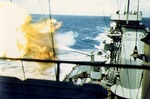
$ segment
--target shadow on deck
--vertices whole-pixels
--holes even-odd
[[[89,84],[84,84],[83,86],[79,86],[75,85],[70,82],[62,82],[46,80],[28,79],[23,81],[19,79],[14,77],[10,77],[0,76],[0,99],[102,99],[107,97],[107,90],[103,88],[103,87],[99,85]]]

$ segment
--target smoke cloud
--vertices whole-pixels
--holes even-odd
[[[56,21],[55,19],[44,19],[34,23],[32,23],[32,18],[28,11],[23,8],[20,7],[14,3],[8,2],[0,2],[0,56],[2,57],[21,58],[43,59],[54,59],[54,55],[53,51],[52,40],[55,30],[57,30],[61,25],[61,23]],[[53,65],[51,64],[46,64],[39,63],[39,67],[35,67],[42,72],[44,70],[45,70]],[[30,68],[34,69],[31,67],[30,67]]]
[[[0,2],[0,45],[0,56],[11,57],[25,57],[39,59],[51,59],[55,58],[53,56],[52,41],[52,37],[54,34],[55,30],[59,28],[62,25],[54,19],[50,20],[51,19],[42,20],[38,22],[34,23],[30,22],[32,21],[32,18],[26,10],[13,3],[9,2]]]

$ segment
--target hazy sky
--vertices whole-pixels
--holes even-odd
[[[96,15],[100,16],[100,15],[104,16],[109,16],[113,13],[118,9],[121,9],[123,12],[126,7],[127,1],[128,0],[50,0],[51,13],[53,14],[78,15]],[[45,13],[43,14],[49,13],[49,9],[48,0],[11,0],[16,3],[22,7],[25,7],[29,12],[30,13]],[[140,4],[140,11],[144,12],[143,13],[143,16],[150,16],[150,0],[139,0]],[[137,4],[138,0],[130,0],[131,5],[130,8],[132,11],[137,10]],[[9,0],[0,0],[1,1],[11,1]]]

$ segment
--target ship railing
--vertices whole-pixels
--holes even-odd
[[[130,69],[135,69],[146,70],[150,70],[150,66],[144,65],[134,65],[120,64],[107,64],[104,62],[97,62],[83,61],[70,61],[56,60],[51,60],[45,59],[47,60],[40,59],[36,59],[22,58],[12,58],[4,57],[0,57],[1,60],[13,60],[17,61],[18,60],[22,61],[35,62],[40,62],[49,63],[53,63],[57,64],[57,70],[56,77],[56,81],[60,81],[60,68],[61,64],[73,64],[77,65],[75,64],[86,66],[93,66],[104,67],[108,67],[106,68],[111,67],[119,68]]]

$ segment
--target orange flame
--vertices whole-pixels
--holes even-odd
[[[61,23],[53,19],[52,20],[48,19],[39,22],[33,23],[31,22],[32,18],[27,12],[26,10],[19,8],[16,4],[8,2],[7,3],[1,2],[3,3],[0,3],[0,44],[0,56],[11,57],[28,57],[38,59],[54,59],[54,55],[52,47],[52,40],[51,38],[56,29],[58,29],[61,25]]]
[[[9,2],[0,2],[0,56],[3,57],[22,58],[27,57],[25,58],[44,59],[54,59],[54,55],[52,45],[52,39],[51,39],[55,31],[56,30],[61,26],[61,22],[58,22],[54,19],[49,20],[51,19],[42,20],[38,22],[34,23],[30,22],[32,21],[32,18],[25,9],[21,8],[17,5],[13,3]],[[38,67],[31,67],[29,68],[34,69],[34,68],[39,72],[37,73],[42,73],[53,65],[54,64],[47,64],[39,63]]]

